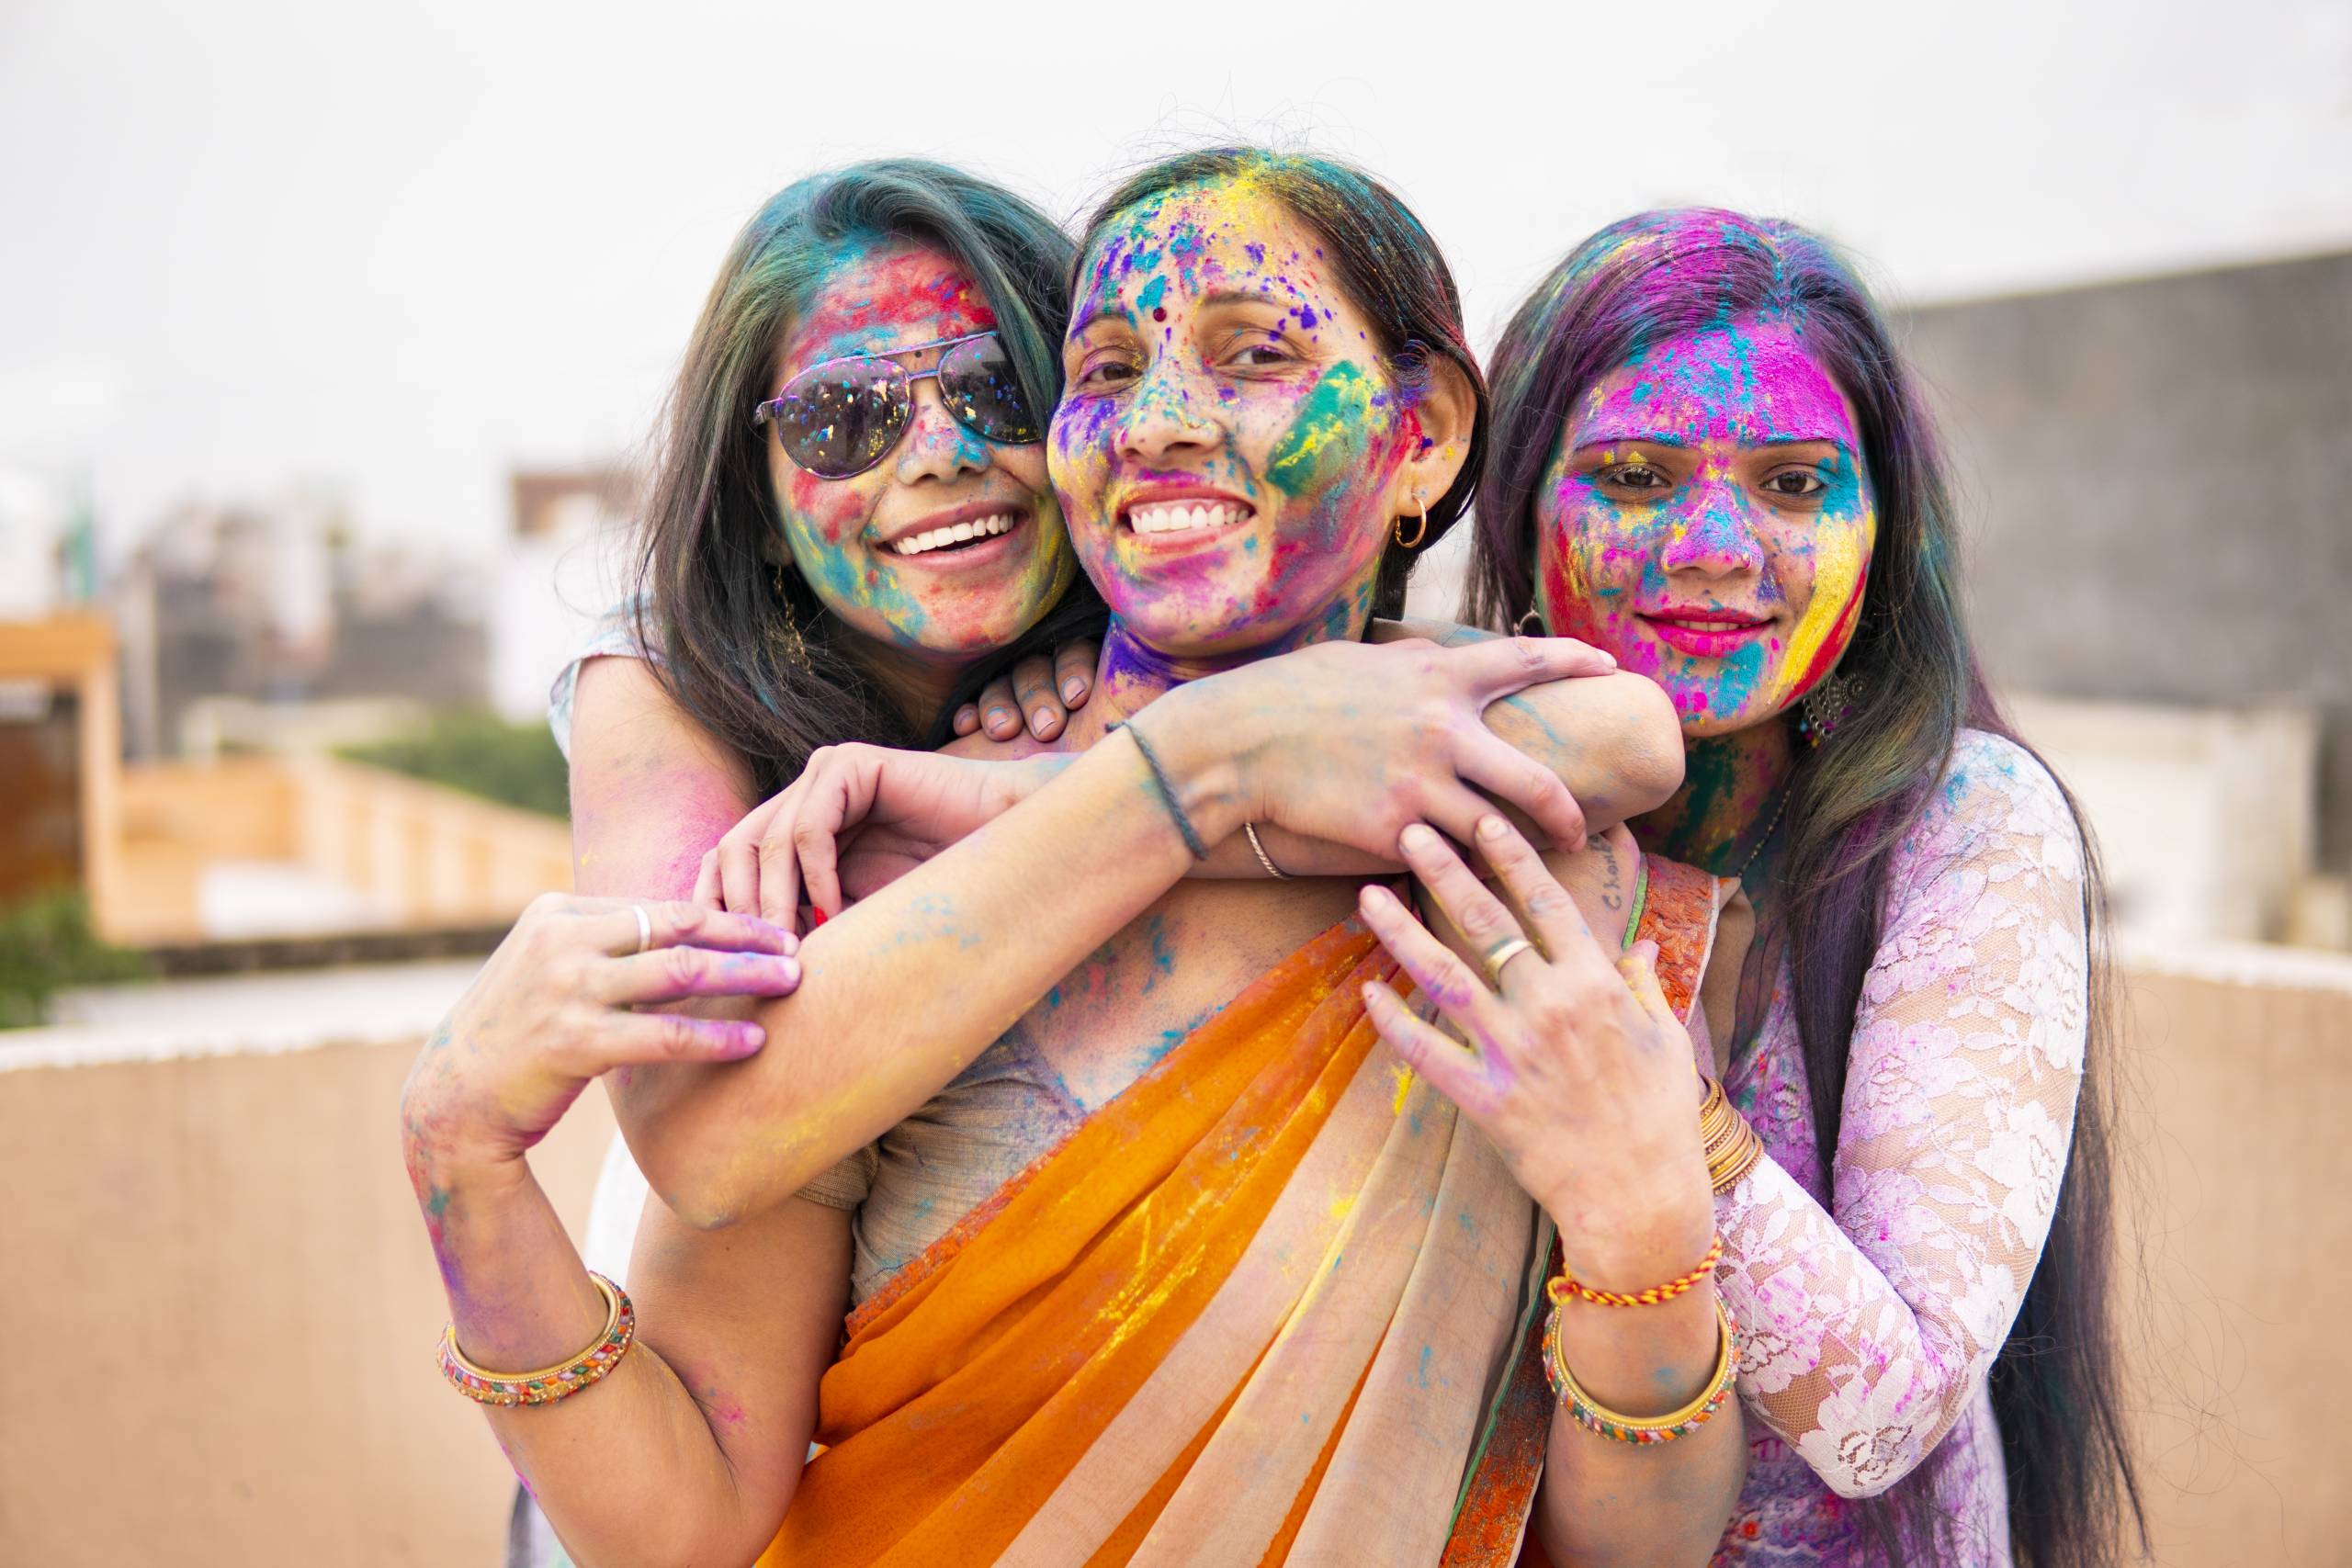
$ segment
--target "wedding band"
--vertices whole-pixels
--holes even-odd
[[[1246,837],[1257,859],[1272,878],[1278,880],[1290,880],[1290,876],[1276,866],[1265,851],[1255,831],[1254,825],[1245,821],[1243,825]]]
[[[1523,937],[1515,937],[1499,944],[1484,956],[1483,962],[1490,979],[1496,987],[1499,988],[1502,969],[1510,961],[1522,953],[1533,950],[1534,943]]]
[[[652,932],[652,924],[647,912],[641,905],[632,904],[631,908],[636,918],[639,932],[639,941],[636,953],[642,955],[650,948]]]

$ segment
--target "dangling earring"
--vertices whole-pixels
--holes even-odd
[[[1860,681],[1849,675],[1836,672],[1816,684],[1800,702],[1796,726],[1799,736],[1816,749],[1832,736],[1849,716],[1861,689]]]
[[[782,618],[782,630],[773,637],[787,662],[806,669],[808,665],[808,650],[786,592],[784,565],[779,561],[774,566],[773,578],[777,609]]]
[[[1521,637],[1538,637],[1547,635],[1547,629],[1544,625],[1540,609],[1532,608],[1516,622],[1515,634]]]
[[[1399,517],[1393,531],[1395,541],[1399,547],[1409,550],[1418,548],[1425,537],[1428,528],[1428,513],[1422,492],[1417,489],[1414,498],[1419,513],[1418,524],[1412,536],[1408,540],[1404,534],[1403,525],[1404,518]]]

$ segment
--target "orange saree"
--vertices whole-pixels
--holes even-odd
[[[1509,1564],[1516,1561],[1540,1472],[1551,1403],[1530,1344],[1551,1231],[1483,1135],[1393,1058],[1363,1016],[1362,983],[1402,978],[1368,933],[1350,920],[1317,937],[1255,983],[1057,1147],[1009,1182],[851,1316],[845,1348],[820,1384],[819,1442],[782,1528],[760,1562],[768,1565],[1221,1563]],[[1669,997],[1687,1013],[1717,902],[1714,878],[1653,862],[1637,934],[1660,940]]]

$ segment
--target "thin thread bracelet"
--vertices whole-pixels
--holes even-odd
[[[565,1362],[534,1371],[503,1374],[475,1366],[458,1348],[454,1322],[445,1331],[437,1356],[443,1375],[458,1392],[481,1404],[503,1406],[552,1403],[600,1381],[616,1365],[633,1340],[635,1320],[632,1303],[623,1290],[603,1275],[591,1271],[589,1276],[605,1300],[608,1316],[603,1332],[588,1348]]]
[[[1695,1269],[1661,1285],[1628,1294],[1596,1289],[1575,1280],[1566,1269],[1546,1284],[1547,1296],[1555,1307],[1569,1294],[1592,1304],[1626,1307],[1661,1304],[1681,1295],[1710,1276],[1724,1252],[1723,1235],[1717,1233],[1708,1252]]]
[[[1210,852],[1179,803],[1170,781],[1159,759],[1131,720],[1114,724],[1113,728],[1123,728],[1131,738],[1148,767],[1166,807],[1186,847],[1195,861],[1207,861]]]
[[[1290,874],[1283,872],[1272,861],[1260,840],[1253,825],[1245,822],[1243,826],[1245,834],[1255,855],[1271,877],[1277,880],[1291,880]]]

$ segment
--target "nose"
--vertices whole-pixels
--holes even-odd
[[[1746,489],[1728,472],[1703,471],[1693,480],[1690,506],[1670,530],[1659,563],[1668,573],[1692,572],[1711,579],[1761,572],[1764,550],[1755,528]]]
[[[928,478],[946,481],[988,468],[993,461],[986,440],[954,418],[943,402],[935,377],[915,382],[910,425],[899,446],[895,463],[895,476],[899,483],[911,485]]]
[[[1154,464],[1186,449],[1207,450],[1219,444],[1219,428],[1208,415],[1215,397],[1205,383],[1192,377],[1172,354],[1156,358],[1147,370],[1128,405],[1117,434],[1122,454]]]

